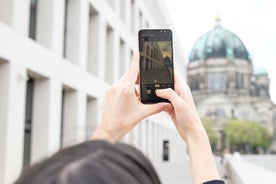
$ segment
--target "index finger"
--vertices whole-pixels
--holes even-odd
[[[128,71],[124,77],[124,81],[125,81],[135,84],[139,74],[139,53],[140,52],[136,51],[133,53],[131,65]]]

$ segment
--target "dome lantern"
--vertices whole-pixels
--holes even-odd
[[[221,18],[218,13],[217,16],[215,18],[215,27],[222,27],[221,24]]]

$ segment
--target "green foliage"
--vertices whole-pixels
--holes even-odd
[[[201,120],[206,131],[211,145],[213,150],[214,149],[217,147],[218,141],[218,137],[214,129],[214,124],[211,119],[207,117],[203,117],[202,119],[201,117]]]
[[[264,127],[258,123],[254,122],[249,122],[233,119],[228,121],[225,128],[224,132],[228,141],[229,141],[231,150],[232,151],[243,149],[248,145],[250,146],[252,152],[257,152],[257,148],[262,148],[266,150],[271,146],[272,142],[272,136],[269,132],[267,128]]]

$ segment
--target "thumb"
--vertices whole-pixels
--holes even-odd
[[[156,91],[156,95],[162,98],[169,100],[173,105],[174,106],[178,104],[178,103],[182,101],[182,98],[178,96],[176,92],[170,88],[165,89],[157,90]]]

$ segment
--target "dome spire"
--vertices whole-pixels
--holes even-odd
[[[215,27],[221,27],[221,18],[218,12],[215,18]]]

